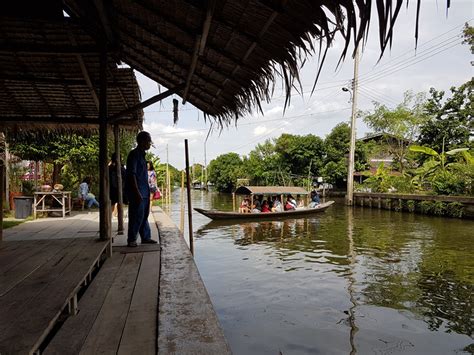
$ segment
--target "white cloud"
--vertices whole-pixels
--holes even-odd
[[[260,126],[257,126],[253,131],[254,136],[258,136],[263,134],[267,132],[268,132],[268,128],[264,125]]]

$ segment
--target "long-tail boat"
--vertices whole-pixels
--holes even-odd
[[[214,220],[268,220],[286,218],[295,218],[313,215],[324,211],[334,203],[334,201],[330,201],[321,203],[314,207],[300,207],[295,209],[278,212],[243,213],[233,211],[207,210],[199,208],[194,208],[194,210]],[[300,187],[265,186],[240,186],[234,193],[234,211],[235,209],[235,195],[249,195],[251,200],[251,205],[253,205],[253,200],[255,195],[279,196],[281,201],[283,201],[283,195],[290,195],[295,196],[299,195],[308,196],[309,192]]]

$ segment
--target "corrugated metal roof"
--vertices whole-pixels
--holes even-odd
[[[273,186],[241,186],[236,189],[235,194],[262,194],[266,195],[270,194],[275,195],[287,194],[298,195],[305,195],[310,194],[304,188],[300,187],[295,187]]]

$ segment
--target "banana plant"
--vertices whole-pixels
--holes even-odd
[[[468,163],[474,159],[470,153],[468,152],[469,148],[458,148],[445,152],[443,151],[439,153],[432,149],[424,146],[413,145],[409,147],[409,151],[417,152],[429,155],[433,158],[428,160],[424,164],[415,170],[415,173],[423,177],[431,175],[439,169],[445,170],[451,164],[446,164],[448,156],[453,156],[457,154],[462,153],[464,158]]]

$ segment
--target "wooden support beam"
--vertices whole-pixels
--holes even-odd
[[[215,7],[215,0],[209,0],[208,6],[205,19],[203,25],[202,34],[197,36],[196,39],[194,51],[192,57],[184,91],[182,103],[185,104],[186,102],[188,93],[192,78],[194,74],[199,57],[203,54],[206,44]]]
[[[101,84],[100,88],[99,123],[99,181],[100,185],[99,189],[99,202],[100,206],[99,213],[100,235],[100,239],[105,240],[111,240],[111,219],[110,208],[109,187],[108,164],[107,133],[107,117],[108,113],[107,106],[107,57],[106,46],[105,44],[100,56],[100,78]]]
[[[101,23],[107,39],[109,43],[112,47],[114,46],[116,42],[115,37],[112,30],[109,18],[106,7],[103,1],[104,0],[94,0],[94,4],[98,14]]]
[[[132,114],[139,110],[149,106],[168,97],[176,92],[180,90],[184,87],[184,84],[180,85],[173,89],[170,89],[162,93],[156,95],[146,100],[141,103],[134,106],[111,116],[108,121],[112,124],[116,123],[119,119],[127,115]]]
[[[0,243],[3,239],[3,221],[4,213],[3,214],[4,207],[3,209],[4,203],[4,196],[5,188],[4,190],[5,174],[5,163],[2,159],[0,162]]]
[[[118,199],[117,208],[118,226],[117,230],[117,234],[122,235],[124,230],[123,198],[122,179],[126,177],[122,177],[122,169],[120,149],[120,134],[119,125],[115,124],[113,129],[114,131],[114,142],[116,158],[117,162],[116,166],[117,182],[118,189],[117,194]]]

